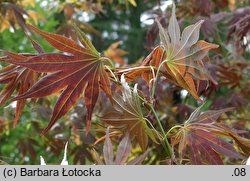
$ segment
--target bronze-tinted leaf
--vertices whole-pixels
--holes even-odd
[[[16,146],[21,154],[22,154],[22,159],[24,159],[24,157],[28,154],[30,155],[33,160],[35,160],[37,156],[35,155],[37,155],[36,150],[35,148],[39,146],[39,144],[35,139],[31,138],[26,138],[28,139],[21,139],[17,142]]]
[[[120,143],[119,143],[116,156],[115,163],[117,164],[122,163],[120,164],[125,164],[128,159],[130,152],[132,148],[131,142],[130,140],[129,133],[126,133],[124,137]]]
[[[174,12],[176,7],[173,7],[172,14],[167,32],[166,33],[160,23],[158,23],[161,41],[164,47],[164,58],[157,60],[161,63],[163,63],[165,68],[167,72],[178,85],[184,88],[194,96],[197,100],[201,101],[197,93],[197,89],[195,84],[194,79],[199,80],[206,80],[211,79],[208,73],[204,67],[202,60],[207,54],[210,49],[217,48],[218,46],[214,44],[208,43],[204,41],[198,41],[200,28],[203,22],[202,20],[193,25],[186,27],[183,31],[180,37],[179,28]]]
[[[104,141],[103,151],[105,163],[108,165],[110,165],[114,164],[114,159],[113,146],[109,136],[109,128],[107,128],[106,132],[105,143]]]
[[[106,164],[107,165],[127,165],[125,164],[132,165],[137,165],[141,164],[143,160],[144,160],[148,153],[148,150],[138,157],[128,162],[128,158],[130,154],[132,148],[131,143],[130,137],[128,132],[127,132],[119,144],[117,149],[116,156],[114,156],[113,147],[109,134],[109,128],[107,128],[106,133],[105,140],[103,148],[103,151],[105,163],[102,161],[100,156],[94,149],[96,163],[97,162],[100,165]]]
[[[250,30],[250,25],[249,20],[250,22],[250,15],[249,17],[250,11],[250,10],[249,6],[245,6],[247,7],[237,9],[237,10],[233,12],[231,20],[229,22],[229,30],[227,36],[227,42],[232,41],[236,48],[237,53],[240,54],[242,54],[248,49],[246,48],[249,43],[249,40],[246,38],[244,37],[247,37]],[[245,40],[246,42],[246,43],[244,42]]]
[[[10,65],[0,70],[0,84],[6,84],[6,85],[0,94],[0,105],[5,105],[6,101],[10,99],[11,95],[16,91],[18,92],[18,95],[20,95],[27,91],[33,85],[34,85],[38,78],[39,74],[29,69],[23,67],[12,65]],[[35,56],[36,55],[28,54],[18,54],[11,52],[5,52],[7,56],[0,59],[2,61],[18,61],[23,62],[29,59],[30,58]],[[16,106],[15,119],[14,117],[13,126],[15,127],[20,117],[26,102],[24,99],[17,101]]]
[[[28,68],[37,72],[49,73],[40,80],[26,92],[16,97],[14,100],[18,100],[30,98],[37,98],[47,96],[57,92],[62,91],[61,95],[57,101],[49,124],[45,130],[41,133],[45,134],[55,122],[68,112],[81,96],[84,93],[85,104],[87,109],[87,133],[90,129],[90,124],[93,110],[97,101],[101,87],[109,97],[111,95],[110,82],[108,75],[105,70],[105,60],[103,60],[97,52],[89,48],[90,46],[83,47],[79,45],[74,41],[68,38],[58,35],[44,32],[30,25],[28,27],[46,39],[51,45],[60,50],[72,55],[66,55],[62,53],[43,53],[33,57],[25,61],[9,60],[10,63]]]
[[[116,42],[110,45],[106,51],[104,52],[105,56],[109,57],[109,58],[115,62],[121,64],[119,65],[123,65],[125,63],[122,57],[127,54],[127,52],[119,48],[118,48],[121,43],[121,41],[117,41],[119,42]]]
[[[140,67],[135,67],[132,69],[124,69],[119,71],[125,73],[128,78],[140,75],[147,81],[148,85],[154,78],[153,74],[158,70],[164,76],[173,83],[185,89],[196,99],[202,102],[198,95],[198,87],[201,80],[210,80],[216,84],[216,83],[211,77],[205,67],[204,59],[207,55],[210,50],[218,47],[217,45],[206,42],[202,40],[198,41],[199,37],[200,28],[203,22],[203,19],[193,25],[186,27],[183,31],[181,36],[179,25],[175,15],[175,5],[173,5],[172,14],[169,22],[168,31],[164,30],[161,24],[157,21],[159,28],[159,33],[161,44],[155,48],[145,60],[142,64],[145,68],[143,69]],[[153,68],[153,71],[149,70]]]
[[[142,149],[142,150],[146,150],[146,149],[148,145],[148,136],[150,136],[154,141],[154,134],[153,132],[147,125],[146,119],[144,118],[142,110],[141,105],[137,91],[137,86],[136,84],[133,91],[130,90],[130,88],[125,80],[124,76],[123,74],[121,79],[122,87],[122,96],[118,94],[113,95],[114,109],[113,111],[108,112],[101,117],[102,121],[106,121],[105,122],[114,126],[122,126],[125,130],[129,132],[132,137],[135,137]]]
[[[233,139],[235,142],[241,149],[246,155],[250,155],[250,140],[245,138],[241,137],[233,131],[233,130],[226,126],[220,123],[217,123],[217,126],[223,129],[225,133],[226,134],[230,137],[233,138]]]
[[[172,145],[178,144],[178,152],[180,155],[181,159],[188,154],[190,158],[191,164],[223,164],[221,157],[220,159],[220,154],[237,159],[244,159],[244,156],[243,156],[235,150],[234,145],[224,139],[225,137],[231,140],[236,139],[231,136],[229,132],[217,125],[216,121],[222,113],[232,110],[230,109],[232,108],[215,111],[209,111],[204,113],[200,112],[201,106],[192,113],[190,117],[180,129],[176,133],[172,135]],[[189,152],[186,151],[189,150]]]
[[[0,24],[1,25],[0,32],[1,32],[10,27],[10,26],[15,29],[15,26],[17,22],[23,30],[29,29],[28,28],[25,19],[25,17],[32,18],[34,18],[20,6],[16,4],[8,2],[0,2],[1,10],[0,14],[2,15],[1,21]]]

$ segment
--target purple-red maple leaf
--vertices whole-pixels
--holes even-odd
[[[29,59],[26,61],[10,60],[9,62],[13,64],[25,67],[37,72],[48,73],[26,92],[16,97],[14,100],[18,100],[30,98],[37,98],[47,96],[61,91],[61,94],[55,105],[51,119],[47,127],[43,130],[42,134],[45,134],[52,126],[55,122],[68,112],[81,96],[84,93],[85,104],[87,109],[87,133],[90,129],[90,126],[92,114],[97,101],[100,90],[100,87],[109,96],[111,95],[110,82],[109,77],[105,70],[105,65],[108,59],[101,57],[92,44],[87,38],[86,35],[76,28],[77,35],[82,45],[79,45],[78,42],[60,35],[45,32],[38,29],[31,25],[28,25],[31,30],[37,33],[47,40],[53,47],[63,52],[64,53],[42,53]]]

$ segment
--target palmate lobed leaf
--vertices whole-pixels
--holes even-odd
[[[129,132],[132,137],[135,137],[139,144],[141,148],[145,151],[148,145],[148,135],[154,142],[155,140],[154,133],[148,126],[145,118],[144,118],[142,110],[141,105],[137,91],[137,86],[136,84],[132,92],[125,79],[123,74],[121,78],[122,88],[122,95],[121,95],[117,93],[113,95],[113,105],[114,109],[111,111],[104,114],[101,118],[101,120],[105,122],[114,126],[118,126],[124,128],[126,132]]]
[[[202,101],[199,97],[197,92],[200,80],[210,80],[216,84],[216,82],[211,78],[206,69],[203,60],[211,49],[218,48],[218,45],[206,42],[202,40],[198,41],[199,37],[200,28],[203,22],[203,20],[196,23],[185,28],[181,34],[177,19],[175,13],[175,5],[173,5],[172,14],[169,23],[168,30],[167,32],[157,20],[157,22],[159,29],[159,33],[161,44],[154,49],[146,58],[143,62],[140,67],[136,67],[132,69],[123,69],[119,71],[122,73],[126,73],[127,78],[132,78],[137,76],[141,76],[147,81],[148,85],[152,79],[153,80],[154,76],[152,76],[152,66],[156,72],[159,68],[163,76],[172,82],[185,89],[196,99],[202,102]],[[165,68],[159,67],[161,66]]]
[[[36,151],[36,147],[40,146],[39,145],[38,141],[33,138],[28,138],[26,139],[21,139],[17,142],[16,146],[20,154],[21,152],[22,156],[22,160],[24,160],[25,156],[27,156],[28,153],[34,161],[36,158],[37,153]]]
[[[84,91],[85,104],[87,109],[87,133],[90,129],[91,118],[93,110],[97,101],[100,90],[100,88],[105,91],[108,96],[111,95],[109,75],[105,71],[105,61],[100,56],[86,36],[77,29],[77,32],[79,39],[83,46],[81,46],[76,42],[63,36],[45,32],[38,29],[30,25],[28,25],[31,30],[37,33],[47,40],[52,46],[59,50],[65,52],[61,53],[42,53],[25,61],[10,60],[7,62],[20,66],[25,67],[36,72],[48,73],[26,92],[16,97],[14,100],[20,100],[30,98],[37,98],[47,96],[60,91],[62,92],[55,105],[51,119],[48,126],[43,130],[42,134],[44,134],[52,127],[55,122],[68,112],[81,96]],[[68,55],[63,54],[65,53],[70,54]]]
[[[100,156],[96,151],[95,154],[95,159],[99,165],[104,165],[102,164],[109,165],[137,165],[141,164],[147,155],[148,154],[148,150],[138,157],[130,161],[128,161],[129,156],[132,148],[131,141],[130,137],[128,132],[127,132],[119,144],[117,150],[116,155],[114,155],[113,146],[112,142],[109,135],[109,126],[106,131],[105,141],[104,143],[103,150],[103,154],[105,163],[101,160]]]
[[[160,38],[164,48],[165,54],[163,59],[157,61],[164,62],[164,66],[170,76],[175,80],[177,84],[189,91],[197,100],[202,101],[197,94],[197,91],[194,79],[201,80],[207,80],[210,78],[203,64],[202,60],[207,54],[210,49],[216,48],[219,46],[203,41],[198,41],[200,28],[204,20],[202,20],[194,24],[189,26],[184,29],[180,36],[180,29],[175,14],[175,5],[173,5],[172,14],[168,28],[168,32],[165,31],[159,22],[158,22]]]
[[[28,13],[21,7],[18,5],[11,3],[2,3],[1,1],[1,8],[2,6],[4,10],[5,8],[5,13],[3,15],[3,21],[0,22],[1,24],[0,32],[2,32],[6,29],[10,27],[13,27],[15,30],[15,24],[18,23],[22,29],[26,29],[27,27],[25,21],[25,16],[28,17],[30,17]]]
[[[171,139],[172,145],[178,145],[178,150],[181,160],[188,153],[190,160],[192,164],[223,164],[220,154],[233,158],[238,159],[242,159],[246,158],[235,150],[234,145],[222,138],[226,138],[232,140],[236,139],[230,135],[233,134],[237,137],[241,144],[243,144],[246,148],[249,142],[242,142],[245,140],[232,131],[227,130],[222,128],[223,123],[217,123],[216,121],[222,113],[232,110],[232,108],[229,108],[216,111],[209,111],[201,113],[201,106],[192,113],[189,119],[185,122],[184,126],[179,129],[176,133],[172,135]],[[241,147],[243,146],[237,143]],[[189,152],[186,151],[189,150]]]
[[[0,70],[0,84],[5,84],[5,88],[1,91],[0,96],[0,106],[5,105],[6,101],[10,99],[11,95],[16,91],[20,95],[27,91],[27,90],[37,82],[39,74],[38,73],[26,68],[18,66],[12,65],[10,65]],[[8,62],[8,61],[12,60],[21,61],[25,61],[32,57],[37,56],[34,54],[18,54],[10,52],[6,52],[4,53],[8,56],[2,57],[1,56],[0,61]],[[13,126],[16,127],[16,125],[20,117],[25,105],[26,100],[18,100],[16,104],[15,118],[14,118],[13,122]]]
[[[7,84],[0,94],[0,105],[4,105],[6,102],[16,90],[18,92],[18,96],[26,92],[32,86],[37,82],[39,75],[39,73],[33,71],[27,68],[22,67],[13,65],[10,65],[0,70],[0,84]],[[0,58],[1,63],[2,62],[8,62],[12,60],[17,61],[23,61],[23,62],[37,55],[35,54],[19,54],[5,51],[6,56]],[[16,127],[16,123],[17,124],[25,105],[26,100],[22,99],[17,101],[16,106],[15,117],[13,121],[13,127]],[[35,41],[33,40],[25,33],[26,36],[30,41],[38,53],[43,53],[44,51],[40,45]]]
[[[250,155],[250,140],[242,137],[240,136],[233,130],[229,127],[223,124],[217,123],[216,125],[223,130],[224,130],[224,136],[222,133],[222,136],[229,137],[235,141],[235,142],[241,149],[246,155]]]
[[[104,55],[107,57],[108,57],[116,63],[121,64],[119,65],[124,65],[125,63],[124,59],[123,58],[124,54],[125,55],[129,53],[125,51],[119,48],[119,47],[121,43],[121,41],[118,41],[112,44],[104,51]]]

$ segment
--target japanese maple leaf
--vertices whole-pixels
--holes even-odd
[[[121,58],[129,52],[127,52],[125,51],[119,48],[119,47],[121,43],[121,41],[117,41],[119,42],[116,42],[110,45],[104,53],[106,57],[108,57],[115,62],[121,65],[125,65],[123,64],[125,63],[123,58]]]
[[[202,40],[198,41],[200,28],[203,22],[203,20],[196,23],[185,28],[181,34],[177,19],[175,13],[175,6],[173,3],[172,15],[169,22],[168,31],[164,30],[164,29],[158,21],[160,39],[162,43],[154,49],[146,58],[140,67],[135,67],[132,69],[122,70],[119,72],[125,73],[130,77],[134,77],[140,75],[149,83],[154,77],[152,74],[152,68],[157,70],[160,69],[160,71],[167,79],[185,89],[196,99],[202,102],[197,93],[197,87],[199,84],[199,80],[211,80],[215,83],[208,73],[204,65],[203,59],[207,56],[209,50],[213,49],[218,47],[218,45],[213,44],[203,41]]]
[[[134,87],[133,91],[132,92],[129,86],[125,80],[124,75],[121,76],[122,91],[122,95],[118,94],[118,93],[113,95],[113,104],[114,110],[105,114],[101,117],[102,121],[106,121],[105,122],[114,126],[120,126],[124,127],[125,131],[127,131],[132,135],[130,136],[135,137],[139,144],[142,149],[142,150],[146,150],[148,143],[148,137],[149,135],[152,140],[155,140],[154,133],[148,126],[147,123],[146,118],[144,118],[143,112],[141,106],[141,102],[140,102],[137,90],[137,83]]]
[[[1,3],[1,6],[3,10],[1,13],[2,17],[3,15],[3,21],[2,19],[1,25],[2,25],[0,29],[1,33],[3,31],[10,26],[14,28],[16,23],[20,23],[18,24],[24,29],[26,28],[25,19],[24,17],[26,16],[29,17],[29,14],[19,6],[11,3]]]
[[[0,84],[4,84],[6,85],[2,91],[0,93],[0,106],[4,105],[6,102],[16,90],[18,92],[18,96],[26,92],[32,86],[37,82],[39,74],[39,73],[33,71],[27,68],[22,67],[20,66],[10,65],[0,70]],[[15,61],[19,61],[24,62],[33,57],[37,55],[33,54],[18,54],[11,52],[5,52],[6,56],[0,58],[0,61],[5,62]],[[13,123],[13,127],[17,127],[16,126],[17,123],[20,118],[22,111],[24,108],[26,100],[24,99],[20,99],[22,100],[17,100],[16,106],[15,117]],[[43,53],[43,49],[41,48],[39,44],[38,44],[28,36],[27,36],[31,42],[33,46],[38,52],[39,53]]]
[[[55,93],[61,91],[61,94],[56,103],[53,111],[51,119],[47,127],[43,130],[42,134],[45,134],[52,126],[55,122],[68,112],[81,96],[82,93],[84,93],[85,104],[87,109],[87,131],[89,133],[92,114],[94,108],[98,98],[100,88],[105,91],[108,96],[111,95],[109,75],[105,71],[105,66],[106,58],[101,57],[84,33],[80,32],[79,28],[75,28],[81,45],[77,42],[63,36],[42,31],[31,25],[28,25],[31,30],[37,33],[47,40],[53,47],[63,52],[64,53],[44,53],[31,58],[24,62],[22,61],[9,61],[11,63],[25,67],[37,72],[43,72],[47,74],[27,91],[21,95],[17,96],[14,100],[18,100],[30,98],[37,98],[47,96]]]
[[[10,65],[0,70],[0,84],[6,84],[6,85],[0,94],[0,106],[4,105],[6,102],[16,90],[18,93],[20,95],[27,91],[37,80],[38,76],[37,73],[34,72],[28,69],[18,66]],[[13,123],[13,125],[15,128],[18,121],[19,120],[26,101],[23,99],[17,101],[16,106],[15,117]]]
[[[227,138],[231,140],[235,139],[228,132],[221,128],[216,121],[220,116],[224,112],[232,110],[232,108],[222,109],[222,110],[202,112],[200,111],[201,107],[199,107],[191,114],[189,118],[179,130],[172,135],[171,139],[172,145],[178,144],[178,152],[181,159],[185,154],[189,154],[189,157],[192,164],[223,164],[220,154],[233,158],[238,159],[244,159],[244,156],[243,156],[235,150],[234,145],[222,138]]]
[[[114,156],[113,146],[109,135],[109,128],[107,128],[106,133],[105,140],[104,144],[103,149],[104,160],[106,165],[136,165],[141,164],[143,160],[144,160],[148,153],[148,150],[138,157],[128,162],[127,161],[132,148],[130,137],[128,131],[125,135],[119,144],[117,150],[116,156]],[[104,165],[104,163],[101,159],[98,153],[95,150],[95,159],[99,165]]]
[[[180,34],[180,28],[177,21],[175,14],[175,4],[172,10],[172,15],[170,19],[168,28],[168,32],[164,31],[164,30],[160,23],[158,23],[161,42],[165,51],[163,58],[161,63],[165,61],[164,66],[167,71],[171,77],[175,80],[177,84],[189,91],[196,99],[201,101],[197,94],[197,90],[193,79],[203,80],[207,80],[210,78],[203,64],[203,59],[207,54],[210,49],[216,48],[219,46],[203,41],[198,41],[200,28],[204,20],[202,20],[194,24],[187,27],[183,30],[182,34]]]
[[[36,158],[36,153],[37,155],[36,148],[37,147],[39,146],[39,142],[33,138],[28,138],[26,139],[21,139],[17,142],[16,146],[19,151],[22,155],[22,158],[23,160],[28,153],[34,161]]]

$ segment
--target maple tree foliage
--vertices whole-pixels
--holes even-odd
[[[118,146],[116,156],[114,160],[114,152],[113,147],[109,134],[109,129],[108,127],[106,131],[105,142],[103,148],[103,153],[104,157],[105,165],[126,165],[124,164],[131,165],[136,165],[141,164],[147,155],[148,153],[148,151],[144,152],[143,154],[138,157],[134,159],[129,161],[130,162],[127,161],[132,148],[131,142],[129,134],[127,132],[121,141]],[[101,159],[99,154],[96,152],[95,151],[95,156],[96,162],[100,165],[104,165],[104,163]]]
[[[230,29],[227,36],[227,41],[229,41],[234,35],[236,38],[235,45],[238,52],[243,53],[246,45],[246,44],[243,39],[244,39],[250,30],[250,24],[249,26],[250,16],[249,18],[250,8],[248,7],[245,8],[240,10],[236,12],[232,18],[229,23],[230,25]],[[247,38],[246,41],[248,41]]]
[[[10,27],[11,27],[14,29],[18,28],[16,27],[16,23],[17,24],[24,30],[28,28],[26,23],[26,19],[30,19],[37,24],[38,22],[38,18],[44,19],[42,16],[35,12],[31,10],[27,11],[24,10],[22,6],[27,6],[29,5],[34,6],[35,2],[34,0],[27,0],[27,2],[23,1],[24,2],[14,1],[16,0],[12,1],[4,0],[0,2],[0,26],[1,24],[0,32],[2,32],[6,29]]]
[[[200,21],[193,25],[187,26],[183,31],[181,35],[180,28],[177,21],[175,13],[175,5],[172,10],[172,15],[169,22],[168,31],[166,32],[159,22],[158,22],[161,45],[157,46],[144,61],[141,66],[150,66],[162,73],[165,77],[169,79],[174,83],[182,87],[192,94],[194,98],[202,102],[197,93],[198,88],[200,80],[210,80],[217,84],[210,76],[204,65],[206,63],[202,60],[207,56],[208,51],[215,48],[218,48],[218,45],[213,44],[206,42],[202,40],[198,41],[200,28],[203,20]],[[121,72],[125,72],[129,77],[133,77],[138,75],[142,75],[148,83],[154,77],[152,76],[144,75],[145,69],[134,69],[132,71],[124,69],[126,70],[121,70]],[[146,68],[147,71],[152,72],[150,68]]]
[[[124,76],[123,74],[121,78],[122,90],[122,96],[118,94],[113,95],[113,104],[114,110],[104,114],[101,118],[105,122],[114,126],[119,126],[119,127],[123,126],[125,128],[125,132],[129,132],[131,135],[131,137],[135,137],[137,140],[142,149],[143,150],[147,150],[146,149],[148,145],[148,136],[150,136],[155,141],[154,132],[148,127],[146,119],[143,115],[143,112],[141,106],[142,106],[139,97],[137,90],[137,85],[135,85],[133,90],[132,92],[128,84],[125,80]]]
[[[27,68],[22,67],[20,66],[10,65],[0,70],[0,84],[7,84],[5,88],[1,91],[0,105],[4,105],[6,102],[14,92],[16,90],[18,91],[20,95],[24,93],[37,82],[39,75],[40,74]],[[2,57],[1,60],[7,62],[12,59],[20,61],[25,61],[29,59],[30,58],[35,56],[35,54],[18,54],[11,52],[6,52],[7,57]],[[16,111],[15,115],[15,119],[13,121],[13,126],[16,127],[16,125],[20,117],[25,105],[25,99],[22,99],[17,101]],[[28,37],[32,44],[35,49],[36,49],[38,53],[42,53],[44,52],[42,48],[39,44],[30,38]]]
[[[105,50],[104,55],[117,63],[121,65],[125,65],[123,64],[125,63],[122,57],[128,53],[128,52],[125,51],[119,48],[118,48],[121,43],[119,40],[118,42],[116,42],[110,45],[106,51]]]
[[[249,140],[239,139],[237,135],[235,139],[234,137],[229,129],[221,123],[217,122],[216,121],[222,113],[233,109],[230,108],[214,111],[201,112],[199,107],[193,112],[189,118],[179,130],[173,135],[172,140],[174,145],[178,144],[178,153],[181,155],[180,160],[184,156],[188,149],[189,150],[190,160],[192,164],[199,164],[197,165],[206,164],[224,164],[218,153],[234,158],[239,159],[244,159],[244,157],[236,151],[233,145],[227,142],[219,137],[226,137],[232,140],[237,139],[236,143],[240,143],[241,145],[248,145],[247,148],[243,146],[243,150],[247,151],[246,154],[249,154],[249,148],[250,143]]]
[[[25,92],[35,83],[37,78],[37,74],[34,72],[28,69],[23,68],[18,66],[11,65],[1,70],[1,79],[0,83],[3,84],[7,84],[5,89],[1,91],[1,103],[0,105],[4,105],[11,95],[15,90],[16,88],[19,92],[19,94],[23,94]],[[14,122],[14,128],[21,115],[21,113],[25,105],[25,99],[17,101],[17,105],[15,118],[13,122]],[[21,60],[24,60],[21,58],[27,59],[27,57],[19,55]]]
[[[184,0],[177,5],[177,14],[175,4],[172,4],[172,12],[164,12],[157,10],[153,25],[147,35],[147,46],[151,50],[145,58],[141,58],[135,65],[127,65],[127,56],[130,52],[123,50],[123,41],[115,41],[107,46],[102,53],[98,51],[100,47],[95,42],[95,37],[88,38],[84,31],[101,37],[101,33],[89,24],[82,22],[76,18],[82,10],[96,14],[105,13],[104,8],[112,4],[119,9],[124,4],[126,10],[140,6],[141,2],[132,0],[116,3],[112,1],[87,2],[80,4],[76,2],[69,3],[65,2],[58,11],[63,12],[64,23],[59,24],[57,34],[44,31],[28,23],[30,17],[37,25],[37,20],[33,14],[22,9],[22,5],[17,2],[3,2],[6,9],[0,8],[0,23],[4,25],[0,32],[9,27],[15,28],[18,23],[26,37],[30,42],[37,53],[16,53],[5,50],[1,50],[4,54],[0,59],[4,66],[0,71],[0,82],[3,88],[0,93],[0,107],[16,100],[15,113],[12,125],[18,129],[18,121],[22,119],[21,115],[30,99],[37,107],[37,112],[42,113],[45,119],[51,119],[46,127],[38,125],[39,121],[30,123],[27,127],[41,133],[46,141],[47,149],[57,155],[61,152],[66,138],[58,138],[66,133],[67,125],[71,126],[69,136],[76,146],[70,152],[74,163],[84,164],[88,161],[104,165],[121,165],[149,163],[186,164],[221,164],[233,162],[242,163],[249,157],[250,151],[249,132],[244,129],[248,124],[238,116],[247,114],[246,108],[248,104],[250,88],[248,80],[250,68],[249,63],[245,60],[229,61],[232,57],[236,60],[236,56],[227,54],[228,49],[222,41],[216,39],[217,22],[229,17],[227,12],[212,14],[216,4],[219,10],[226,6],[232,9],[232,4],[221,4],[216,1],[206,2],[207,6],[202,7],[200,2],[189,8],[183,6]],[[247,23],[249,9],[245,8],[241,11],[236,11],[228,22],[231,26],[225,39],[228,44],[236,37],[236,46],[241,45],[239,55],[243,56],[247,47],[244,41],[248,34],[249,27]],[[34,137],[16,142],[17,148],[22,155],[22,160],[29,154],[34,161],[37,157],[36,150],[40,143]],[[196,22],[184,28],[183,19],[178,22],[177,16],[185,19],[187,14],[197,16]],[[33,34],[50,44],[54,51],[46,52],[43,47],[33,39]],[[5,122],[5,118],[0,117],[0,133],[9,128]],[[216,97],[221,90],[224,95],[224,89],[229,90],[229,97]],[[231,106],[243,108],[235,115]],[[210,62],[208,52],[215,54]],[[204,36],[205,40],[200,40],[200,30]],[[51,94],[56,99],[54,103],[50,100]],[[153,45],[158,37],[160,41],[157,45]],[[84,130],[85,134],[80,134],[78,129]],[[137,145],[140,151],[134,155]],[[192,96],[182,95],[186,91]],[[205,111],[209,107],[215,110]],[[215,25],[208,29],[210,23]],[[151,154],[152,158],[144,159]],[[39,105],[46,103],[47,107]],[[244,25],[243,30],[238,27]],[[59,123],[60,118],[65,121]],[[103,141],[103,147],[99,147]],[[242,16],[244,21],[239,20]],[[115,130],[110,133],[110,129]]]
[[[56,104],[54,110],[50,123],[43,132],[43,134],[47,132],[59,118],[68,112],[81,96],[82,92],[84,92],[85,103],[88,111],[87,122],[87,130],[89,132],[92,113],[99,95],[99,88],[101,88],[110,96],[111,94],[109,77],[105,70],[105,59],[102,59],[91,43],[87,38],[86,35],[77,30],[80,41],[84,47],[77,44],[77,42],[62,36],[44,32],[28,24],[29,28],[43,37],[53,46],[59,50],[68,53],[72,55],[67,55],[60,53],[46,53],[32,57],[26,61],[19,61],[15,59],[6,60],[6,61],[19,66],[26,67],[37,72],[52,73],[47,75],[40,80],[26,92],[16,97],[14,100],[17,100],[31,98],[37,98],[50,95],[59,91],[63,90],[63,91]]]

